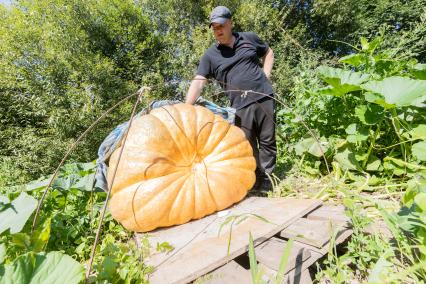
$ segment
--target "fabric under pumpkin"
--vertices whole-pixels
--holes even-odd
[[[133,121],[119,165],[112,189],[112,196],[110,202],[110,209],[112,216],[130,230],[144,232],[160,227],[182,224],[226,208],[244,198],[255,181],[255,172],[256,165],[251,146],[241,130],[204,107],[185,104],[177,104],[154,109],[148,114],[137,118]],[[108,174],[108,183],[112,181],[112,175],[116,167],[121,146],[115,150],[110,159]]]

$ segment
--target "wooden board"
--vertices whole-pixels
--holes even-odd
[[[256,247],[255,250],[257,260],[270,268],[278,271],[284,249],[287,245],[286,241],[273,237],[264,243]],[[308,259],[311,255],[309,250],[297,244],[293,243],[290,253],[285,271],[285,273],[293,269],[297,266]]]
[[[295,269],[291,270],[290,272],[286,274],[281,284],[310,284],[309,280],[307,279],[307,275],[303,275],[307,273],[308,273],[310,280],[310,277],[308,267],[305,263],[308,263],[306,262],[299,266]],[[264,273],[266,277],[262,279],[269,279],[269,283],[276,283],[275,279],[276,277],[277,271],[273,270],[261,263],[259,263],[258,268]]]
[[[250,271],[242,267],[241,265],[234,261],[230,261],[230,262],[221,267],[217,269],[212,273],[202,277],[196,280],[201,283],[206,284],[233,284],[237,283],[244,284],[252,284],[252,279]]]
[[[328,220],[332,221],[336,223],[339,223],[347,227],[349,227],[351,223],[351,221],[349,217],[345,215],[345,210],[344,206],[340,205],[325,205],[320,208],[314,211],[307,215],[307,219],[316,220]]]
[[[339,244],[346,240],[351,234],[352,236],[352,230],[348,228],[344,228],[343,230],[339,231],[337,235],[335,237],[334,243],[329,241],[324,246],[320,248],[306,244],[300,243],[302,245],[306,248],[310,250],[312,252],[314,251],[324,255],[328,253],[330,249],[330,246]]]
[[[156,230],[149,234],[150,246],[156,249],[157,243],[167,242],[175,249],[167,253],[156,253],[146,260],[146,264],[154,266],[155,270],[149,279],[151,283],[185,283],[190,282],[224,264],[248,250],[249,231],[256,245],[263,242],[279,232],[296,220],[321,205],[322,201],[305,199],[269,198],[250,197],[230,208],[227,215],[221,212],[178,226]],[[217,234],[222,223],[230,216],[252,216],[237,224],[233,224],[232,235],[228,254],[228,243],[230,232],[229,224],[223,227],[221,233]],[[270,222],[266,222],[249,214],[255,214],[261,216]]]
[[[304,261],[286,273],[283,283],[289,284],[293,284],[304,283],[306,280],[308,284],[310,282],[304,278],[305,276],[301,273],[307,273],[308,268],[316,262],[321,258],[328,253],[331,243],[327,243],[324,247],[320,248],[301,243],[296,241],[293,243],[299,247],[304,247],[310,253],[310,257],[305,259]],[[269,279],[273,279],[276,277],[277,271],[276,269],[273,269],[263,263],[259,263],[259,267],[263,270]],[[335,245],[339,244],[346,240],[352,233],[352,230],[346,228],[336,237],[335,241]],[[276,247],[277,251],[283,251],[285,244],[283,242],[281,247]]]
[[[313,282],[310,274],[308,269],[307,269],[303,271],[302,271],[300,279],[300,284],[312,284]]]
[[[280,232],[280,236],[284,238],[293,238],[299,242],[302,243],[314,246],[318,248],[322,248],[331,238],[334,234],[338,235],[341,231],[345,230],[343,226],[327,220],[313,220],[304,218],[300,218],[282,231]]]

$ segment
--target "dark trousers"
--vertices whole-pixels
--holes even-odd
[[[257,166],[256,173],[257,178],[266,178],[265,173],[271,175],[275,167],[277,150],[275,136],[275,101],[270,98],[264,98],[245,107],[236,111],[235,124],[243,130],[253,149],[254,155],[256,159]]]

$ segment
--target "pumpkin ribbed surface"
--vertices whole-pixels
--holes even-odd
[[[154,109],[148,114],[134,119],[125,146],[113,185],[110,206],[112,216],[130,230],[144,232],[160,227],[186,223],[192,219],[197,219],[228,207],[244,198],[248,190],[254,185],[256,163],[249,143],[241,129],[230,124],[222,118],[204,107],[185,104],[177,104]],[[121,147],[114,151],[110,159],[108,177],[110,184]]]

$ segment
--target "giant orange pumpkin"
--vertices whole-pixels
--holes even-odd
[[[228,207],[244,198],[248,191],[254,184],[256,163],[249,143],[241,129],[230,124],[222,118],[204,107],[185,104],[177,104],[154,109],[148,114],[137,118],[133,121],[117,171],[111,192],[110,209],[112,216],[130,230],[144,232],[160,227],[185,223],[192,219],[197,219]],[[121,147],[114,151],[110,159],[108,175],[108,181],[110,184]]]

